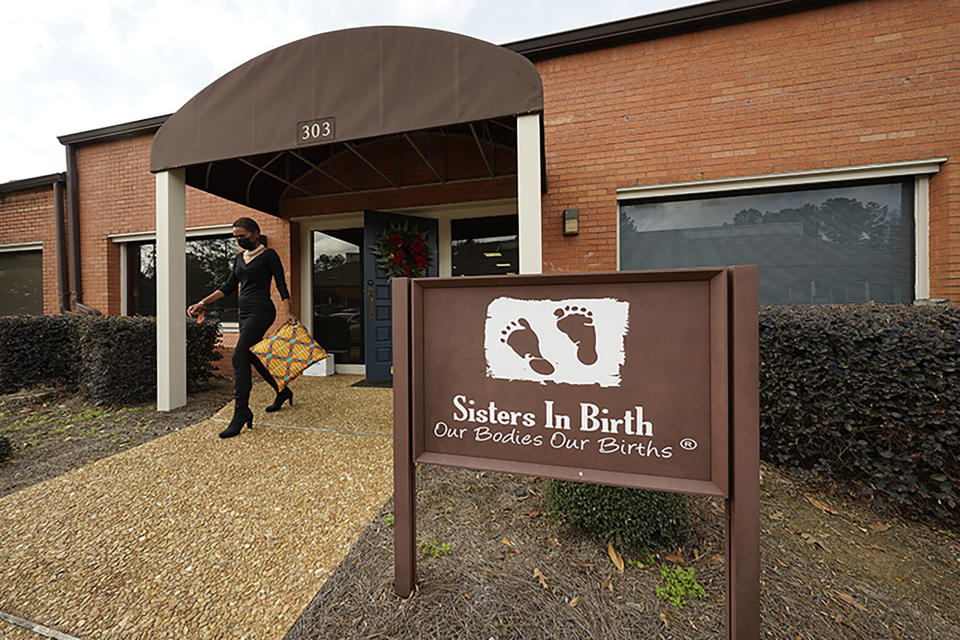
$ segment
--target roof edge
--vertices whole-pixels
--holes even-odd
[[[139,134],[156,132],[172,114],[168,114],[139,120],[75,133],[58,136],[58,141],[62,144],[80,144],[94,141],[125,137]]]
[[[695,5],[660,12],[513,42],[501,45],[534,61],[547,59],[626,44],[747,22],[850,2],[855,0],[716,0]]]
[[[65,181],[66,175],[64,172],[10,181],[0,184],[0,193],[9,193],[52,185],[56,183]]]
[[[856,0],[715,0],[690,6],[517,41],[500,45],[534,61],[547,59],[621,45],[762,19],[851,2]],[[144,119],[58,136],[60,144],[79,144],[152,132],[156,132],[172,114],[167,114]]]

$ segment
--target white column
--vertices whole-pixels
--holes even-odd
[[[451,218],[440,218],[438,221],[438,275],[441,277],[447,277],[452,276],[452,241]]]
[[[156,174],[156,279],[157,301],[156,308],[157,330],[157,410],[168,411],[186,405],[186,310],[185,217],[185,169],[176,169]]]
[[[541,213],[541,159],[540,114],[517,116],[517,162],[519,249],[519,274],[538,274],[542,272]]]

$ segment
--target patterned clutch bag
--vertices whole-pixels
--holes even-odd
[[[276,380],[281,391],[309,366],[327,357],[325,350],[317,344],[303,325],[297,321],[288,321],[277,332],[251,347],[251,352],[258,356]]]

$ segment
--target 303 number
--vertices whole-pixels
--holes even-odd
[[[300,122],[297,125],[297,140],[298,144],[306,144],[333,139],[335,134],[335,122],[334,118],[325,118],[323,119]]]

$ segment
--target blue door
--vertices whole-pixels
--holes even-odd
[[[365,363],[367,380],[373,382],[391,380],[392,352],[391,292],[390,276],[377,262],[377,256],[372,253],[372,248],[383,235],[393,228],[405,226],[423,236],[432,250],[432,258],[427,270],[427,276],[434,277],[438,275],[437,237],[438,233],[438,220],[397,214],[366,210],[364,214],[364,242],[363,251],[365,338]]]

